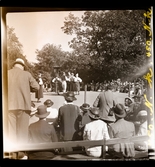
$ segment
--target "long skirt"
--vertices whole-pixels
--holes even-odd
[[[43,86],[41,84],[39,90],[35,92],[35,98],[39,99],[42,98],[43,98]]]
[[[73,87],[74,91],[79,92],[80,90],[80,83],[78,82],[74,82],[74,89]]]

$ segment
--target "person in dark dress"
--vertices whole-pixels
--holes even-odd
[[[43,98],[43,81],[41,77],[41,73],[40,75],[39,73],[38,78],[37,80],[39,85],[39,90],[35,92],[35,98],[37,98],[37,102],[42,102],[38,100],[40,100],[40,98]]]
[[[70,91],[66,93],[65,92],[64,96],[66,103],[62,106],[59,108],[58,113],[58,124],[60,128],[60,141],[72,141],[74,133],[78,130],[79,124],[78,126],[78,121],[76,121],[80,112],[80,109],[77,105],[73,104],[73,101],[77,100],[76,99],[74,92]],[[72,151],[72,148],[65,148],[64,151]]]

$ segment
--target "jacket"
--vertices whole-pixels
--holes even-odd
[[[112,108],[114,104],[118,103],[117,102],[114,94],[111,90],[107,90],[109,91],[104,91],[99,94],[95,100],[93,104],[93,107],[99,107],[100,113],[100,118],[103,120],[113,122],[115,121],[115,117],[114,115],[112,116],[107,115],[109,114],[110,108]]]
[[[39,85],[35,79],[33,77],[28,71],[24,71],[17,67],[13,67],[15,68],[9,70],[8,73],[8,109],[11,110],[26,110],[31,111],[31,100],[30,87],[35,89],[37,90],[39,89]]]

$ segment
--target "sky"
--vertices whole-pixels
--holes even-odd
[[[70,12],[76,16],[80,18],[84,12],[85,11],[53,11],[51,12],[37,12],[7,13],[7,26],[14,28],[14,32],[18,38],[19,42],[23,45],[22,49],[23,51],[23,55],[26,55],[27,60],[30,62],[37,62],[36,57],[36,52],[35,54],[36,49],[41,50],[44,45],[48,43],[58,46],[61,45],[62,50],[65,51],[71,51],[71,48],[69,48],[68,43],[73,37],[73,36],[65,34],[61,29],[64,25],[64,18],[68,16]]]

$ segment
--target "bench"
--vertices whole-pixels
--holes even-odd
[[[102,146],[102,157],[98,158],[93,158],[83,154],[85,153],[81,151],[80,152],[76,151],[65,153],[64,152],[65,156],[64,156],[67,160],[67,156],[66,155],[71,155],[72,155],[73,159],[102,159],[100,160],[106,159],[106,146],[109,146],[114,144],[123,143],[133,142],[133,143],[146,141],[148,140],[148,136],[132,136],[134,137],[126,138],[114,138],[106,140],[94,140],[90,141],[86,140],[78,141],[58,142],[44,143],[35,144],[17,145],[10,148],[5,148],[4,153],[10,155],[11,155],[11,159],[18,159],[18,152],[33,151],[43,151],[47,150],[58,149],[68,147],[75,147],[94,146]],[[140,158],[142,157],[147,158],[147,151],[139,151],[137,152],[136,153],[136,158]],[[61,155],[57,155],[54,159],[63,159],[63,155],[59,154]],[[68,157],[69,160],[69,156]]]

